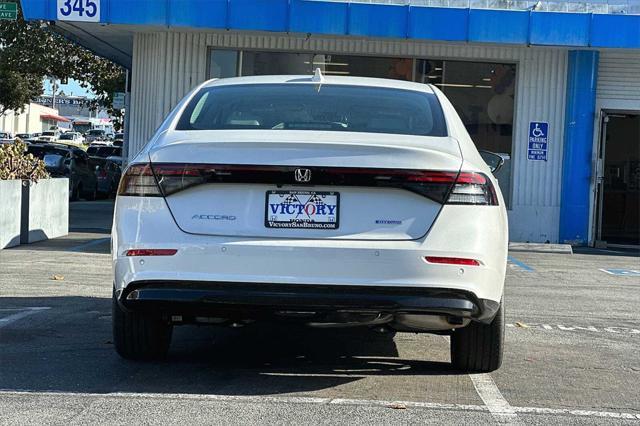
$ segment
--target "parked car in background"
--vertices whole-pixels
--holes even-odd
[[[116,163],[120,165],[121,167],[124,163],[124,160],[122,156],[120,155],[115,155],[107,157],[107,159]]]
[[[87,154],[90,156],[106,158],[115,156],[120,158],[122,155],[122,147],[106,146],[91,145],[87,150]]]
[[[18,138],[24,142],[28,144],[34,144],[43,143],[38,139],[40,135],[39,133],[21,133],[16,135],[16,138]]]
[[[14,139],[13,135],[9,132],[0,132],[0,143],[10,143],[14,141]]]
[[[113,144],[113,146],[120,146],[120,148],[123,144],[124,138],[124,134],[122,133],[116,133],[114,137]]]
[[[85,138],[78,132],[68,132],[61,134],[58,139],[58,142],[68,144],[79,146],[83,145],[85,141]]]
[[[60,132],[56,130],[48,130],[41,133],[43,134],[37,138],[41,142],[52,143],[57,141],[60,136]]]
[[[86,132],[85,138],[87,143],[91,143],[95,141],[101,141],[106,140],[108,139],[105,130],[99,129],[93,129]]]
[[[88,200],[94,200],[97,195],[97,181],[95,169],[90,166],[89,161],[89,157],[85,151],[79,148],[62,144],[42,144],[38,145],[30,145],[27,149],[28,152],[43,160],[48,171],[54,177],[65,177],[69,178],[69,196],[70,200],[77,200],[81,198]]]
[[[89,144],[90,147],[96,147],[113,146],[111,142],[106,140],[101,140],[97,141],[94,141]]]
[[[90,165],[94,168],[97,180],[97,196],[100,198],[107,198],[115,196],[122,172],[121,165],[121,161],[116,157],[105,158],[94,156],[89,158]]]

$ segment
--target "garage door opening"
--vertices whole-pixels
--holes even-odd
[[[596,246],[640,247],[640,114],[611,114],[604,114],[598,165],[598,205]]]

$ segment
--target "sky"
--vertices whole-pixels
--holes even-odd
[[[58,82],[58,86],[57,95],[62,91],[67,95],[79,96],[83,96],[94,97],[93,93],[89,90],[81,87],[78,81],[69,78],[68,84],[64,85],[60,85]],[[44,95],[51,95],[52,91],[51,84],[47,78],[43,82]]]

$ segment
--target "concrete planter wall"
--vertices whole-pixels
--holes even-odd
[[[21,202],[22,182],[18,180],[0,180],[0,249],[15,246],[20,244],[21,214]]]
[[[69,183],[67,178],[54,178],[50,179],[43,179],[34,184],[27,181],[0,181],[0,248],[10,247],[19,244],[31,243],[52,238],[68,235],[69,207]]]
[[[31,243],[52,238],[68,235],[69,213],[69,182],[67,178],[40,179],[37,183],[31,183],[28,187],[28,207],[25,213],[25,197],[24,190],[27,186],[23,186],[22,211],[21,243]]]

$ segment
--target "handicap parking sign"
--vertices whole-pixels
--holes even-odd
[[[528,160],[547,161],[548,145],[549,139],[548,135],[549,129],[549,124],[546,122],[530,122],[528,138]]]

